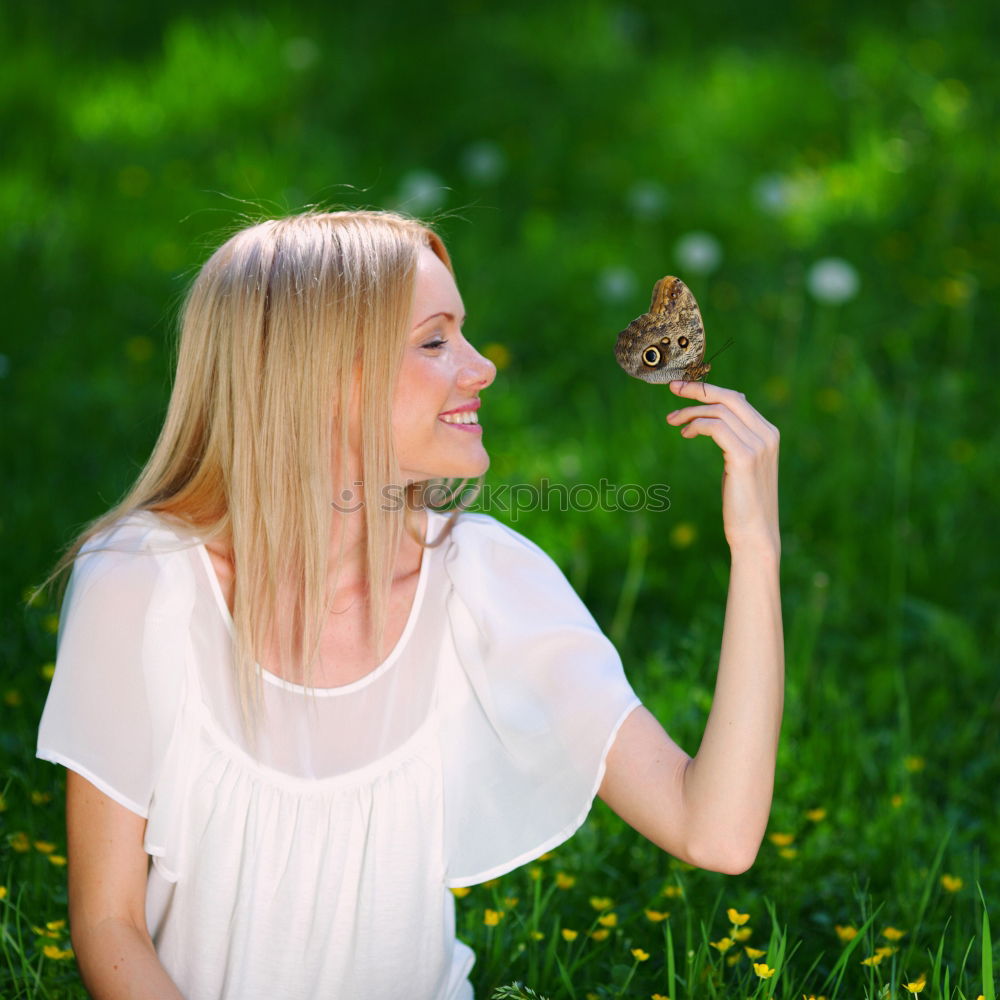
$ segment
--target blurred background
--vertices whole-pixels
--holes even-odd
[[[397,208],[433,221],[451,249],[469,317],[465,332],[501,369],[481,412],[493,464],[488,484],[666,484],[669,511],[490,511],[543,545],[559,562],[622,651],[636,687],[688,750],[695,749],[714,678],[728,563],[720,518],[718,450],[707,440],[683,441],[662,423],[674,397],[623,375],[612,358],[616,334],[647,306],[655,279],[680,274],[699,300],[713,354],[712,381],[738,388],[782,431],[783,568],[790,693],[774,815],[783,829],[819,805],[829,817],[794,877],[766,857],[754,882],[806,936],[827,931],[859,887],[879,903],[919,898],[937,852],[965,882],[969,927],[977,878],[996,900],[999,677],[996,378],[1000,227],[998,8],[989,2],[773,2],[767,5],[569,2],[238,5],[210,0],[156,4],[19,2],[0,11],[0,400],[4,501],[0,509],[3,805],[0,877],[27,884],[25,910],[65,898],[41,857],[9,847],[15,832],[56,842],[62,835],[57,769],[32,761],[34,734],[54,656],[55,607],[25,601],[81,526],[116,501],[147,458],[168,401],[176,310],[194,273],[215,246],[241,224],[314,206]]]

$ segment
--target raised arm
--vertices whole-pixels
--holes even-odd
[[[752,864],[764,834],[771,803],[776,752],[783,704],[784,657],[779,586],[780,547],[777,490],[778,432],[738,392],[709,385],[674,382],[670,387],[677,395],[705,402],[672,412],[667,419],[685,437],[710,436],[724,452],[723,521],[732,559],[720,660],[713,703],[698,753],[691,759],[671,739],[648,711],[639,708],[626,720],[610,752],[600,795],[620,816],[664,850],[699,867],[731,873],[743,872]]]
[[[69,893],[69,912],[72,942],[84,984],[95,1000],[184,1000],[160,963],[145,925],[145,898],[148,858],[142,846],[146,820],[111,799],[71,769],[67,773],[67,814]]]

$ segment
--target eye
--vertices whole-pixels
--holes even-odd
[[[660,362],[661,354],[658,348],[654,346],[651,346],[644,350],[642,357],[643,362],[649,367],[654,367]]]
[[[434,351],[440,349],[447,343],[446,339],[439,336],[435,336],[430,340],[422,344],[421,345],[421,349]]]
[[[678,346],[682,348],[686,348],[689,342],[687,338],[683,336],[678,338]]]

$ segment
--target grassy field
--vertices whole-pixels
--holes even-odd
[[[782,432],[783,582],[789,690],[771,827],[755,867],[736,878],[689,870],[655,850],[599,805],[579,835],[552,855],[459,900],[460,934],[477,950],[476,995],[584,997],[994,998],[990,929],[1000,903],[1000,617],[996,395],[1000,278],[1000,161],[997,157],[996,9],[985,3],[836,4],[703,5],[682,15],[662,4],[560,3],[417,7],[383,2],[267,15],[212,2],[148,10],[107,3],[84,15],[45,1],[6,11],[0,21],[0,105],[5,135],[0,174],[0,280],[5,316],[0,343],[0,435],[6,486],[0,529],[5,572],[0,583],[0,997],[82,997],[67,932],[61,770],[33,759],[35,733],[52,666],[58,607],[24,602],[78,528],[118,498],[149,453],[167,401],[175,305],[207,251],[244,220],[314,205],[397,207],[436,221],[452,252],[469,314],[467,333],[502,369],[482,408],[493,484],[668,485],[669,511],[489,509],[550,551],[619,646],[635,689],[681,744],[693,752],[711,699],[726,583],[716,448],[668,433],[669,392],[624,377],[611,356],[616,333],[646,307],[653,282],[667,272],[682,275],[701,303],[710,353],[730,339],[710,378],[740,389]]]

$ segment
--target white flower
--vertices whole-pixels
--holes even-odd
[[[404,176],[401,182],[396,201],[400,208],[415,215],[431,212],[441,207],[446,199],[447,190],[441,178],[429,171],[415,170]]]
[[[675,247],[675,254],[685,271],[701,274],[709,274],[717,268],[722,258],[722,251],[718,240],[709,233],[701,231],[695,231],[684,235],[678,241]]]
[[[506,157],[502,149],[497,143],[488,140],[484,140],[472,144],[466,148],[461,157],[462,167],[467,177],[477,183],[486,184],[494,182],[500,178],[506,170]]]
[[[853,299],[858,291],[860,284],[858,273],[852,265],[840,258],[828,257],[816,261],[809,270],[807,276],[807,286],[813,297],[822,303],[837,304]]]
[[[307,37],[296,37],[288,40],[284,45],[282,53],[287,66],[291,69],[297,71],[304,71],[314,65],[319,58],[319,48],[315,41]]]
[[[626,197],[629,207],[635,216],[642,219],[656,219],[662,217],[666,210],[669,198],[663,186],[653,181],[637,181],[629,190]]]
[[[636,276],[631,270],[621,267],[610,267],[603,269],[598,278],[598,290],[601,297],[610,302],[622,301],[632,297],[637,286]]]
[[[789,179],[779,174],[769,174],[761,177],[754,183],[753,194],[755,202],[760,210],[769,214],[780,215],[788,211],[791,202],[792,184]]]

